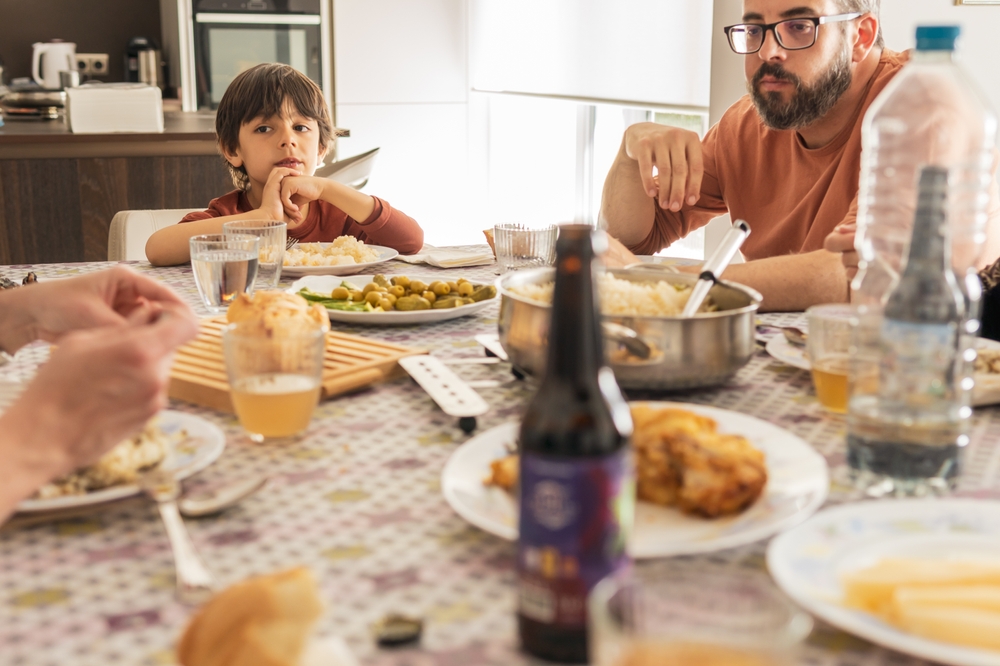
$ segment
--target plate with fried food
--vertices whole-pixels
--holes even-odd
[[[31,497],[20,502],[16,511],[27,513],[41,512],[92,505],[140,494],[140,489],[136,483],[139,473],[157,467],[166,470],[178,470],[177,477],[183,479],[200,471],[216,460],[225,449],[225,435],[217,426],[198,416],[166,409],[152,419],[140,433],[119,443],[92,465],[46,484]]]
[[[325,307],[331,321],[367,325],[407,325],[440,322],[475,314],[496,301],[496,287],[491,284],[474,283],[458,275],[417,276],[376,274],[344,277],[324,276],[308,276],[295,281],[287,291],[301,296],[311,303],[319,304]]]
[[[294,277],[310,275],[330,275],[339,276],[356,274],[388,261],[399,255],[397,250],[387,247],[367,244],[351,236],[342,236],[329,243],[300,243],[285,251],[282,269],[282,274]]]
[[[808,443],[784,429],[748,415],[709,406],[666,402],[637,402],[631,404],[635,429],[633,439],[638,499],[629,553],[639,559],[716,551],[761,540],[805,520],[822,505],[829,490],[827,463]],[[513,421],[493,428],[469,440],[453,453],[442,472],[442,491],[448,504],[469,523],[507,540],[517,540],[518,528],[516,443],[520,424]]]
[[[838,628],[885,647],[936,662],[965,666],[994,666],[1000,663],[1000,502],[968,498],[924,498],[854,502],[826,509],[768,544],[767,567],[778,586],[805,610]]]

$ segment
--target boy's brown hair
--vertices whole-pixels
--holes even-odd
[[[317,122],[319,131],[319,144],[321,151],[331,147],[336,133],[331,123],[328,106],[321,90],[316,83],[290,66],[277,63],[264,63],[240,73],[231,83],[222,97],[217,111],[216,126],[218,146],[236,187],[241,190],[249,190],[250,182],[244,166],[234,167],[225,157],[225,152],[234,153],[239,146],[239,133],[241,126],[258,117],[269,117],[284,114],[286,99],[299,113]]]

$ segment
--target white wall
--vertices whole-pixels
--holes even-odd
[[[917,25],[936,24],[958,24],[962,26],[962,40],[958,46],[963,65],[989,99],[995,111],[1000,112],[1000,76],[996,73],[1000,52],[1000,5],[954,5],[953,0],[882,0],[881,7],[882,28],[887,47],[894,50],[903,50],[915,47],[915,29]]]
[[[425,229],[427,241],[437,245],[482,242],[483,238],[469,209],[468,162],[468,0],[334,0],[334,59],[336,124],[351,130],[351,137],[339,141],[338,157],[342,158],[376,147],[382,148],[365,192],[386,198],[391,204],[415,218]]]
[[[742,0],[714,0],[714,7],[712,31],[712,55],[709,122],[712,126],[717,123],[728,108],[746,92],[743,57],[733,52],[723,31],[723,27],[740,22],[742,15]]]

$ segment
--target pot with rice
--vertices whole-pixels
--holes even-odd
[[[671,390],[714,386],[724,383],[748,362],[755,348],[755,315],[762,298],[756,291],[736,283],[718,281],[695,317],[683,318],[681,314],[698,276],[635,268],[606,270],[597,277],[606,343],[606,357],[622,388]],[[498,326],[500,342],[515,368],[527,375],[540,376],[545,369],[554,268],[541,268],[507,274],[497,280],[497,289],[501,296]]]

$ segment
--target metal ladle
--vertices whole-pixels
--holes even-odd
[[[717,281],[720,274],[729,264],[750,233],[750,226],[743,220],[736,220],[715,250],[702,266],[698,281],[693,288],[690,296],[682,312],[682,317],[691,317],[695,315],[710,291]]]

